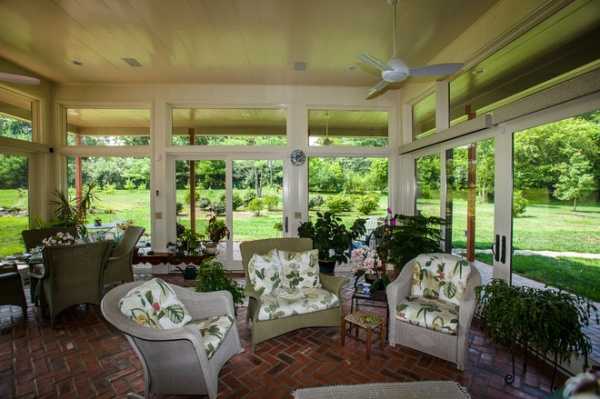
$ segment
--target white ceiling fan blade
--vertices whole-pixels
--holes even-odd
[[[366,98],[368,99],[382,90],[387,87],[389,83],[387,81],[383,80],[382,80],[369,91],[367,96]]]
[[[437,76],[450,74],[456,72],[462,68],[464,64],[458,63],[449,63],[445,64],[438,64],[420,67],[410,68],[409,72],[409,76]]]
[[[38,79],[22,75],[13,74],[4,72],[0,72],[0,80],[8,82],[23,84],[30,85],[36,85],[40,83],[40,80]]]
[[[355,55],[357,58],[365,63],[370,66],[383,71],[393,71],[393,69],[386,63],[374,57],[367,54],[361,53],[359,53]]]

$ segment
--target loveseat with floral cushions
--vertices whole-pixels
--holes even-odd
[[[462,371],[467,360],[468,333],[477,303],[477,297],[473,288],[481,284],[481,277],[477,268],[461,256],[437,252],[436,254],[422,254],[408,262],[401,271],[397,279],[387,286],[386,290],[390,317],[388,338],[391,346],[399,344],[454,363]]]
[[[252,350],[254,351],[258,343],[300,328],[327,326],[340,326],[341,317],[343,313],[340,292],[341,286],[350,280],[346,278],[319,274],[318,257],[317,251],[312,249],[312,240],[308,238],[275,238],[242,242],[240,248],[246,280],[245,294],[249,299],[247,319],[252,321]]]

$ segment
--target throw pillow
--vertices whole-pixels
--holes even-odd
[[[466,292],[466,286],[471,270],[471,265],[466,259],[451,255],[444,255],[442,258],[444,266],[444,272],[440,277],[440,282],[439,299],[458,305],[460,304]]]
[[[287,288],[299,289],[308,288],[320,288],[321,286],[319,277],[318,250],[314,249],[309,251],[299,252],[289,252],[278,249],[278,253],[282,268],[282,287]]]
[[[272,250],[263,255],[258,254],[254,254],[248,264],[248,270],[250,282],[259,295],[272,294],[275,290],[281,286],[281,264],[276,250]]]
[[[119,307],[122,313],[138,323],[150,327],[160,329],[167,329],[183,327],[192,319],[184,305],[177,297],[172,288],[163,280],[159,278],[155,278],[130,290],[119,302]]]

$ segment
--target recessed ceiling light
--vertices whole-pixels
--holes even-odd
[[[73,60],[72,63],[77,66],[82,66],[83,64],[83,62],[77,60]]]
[[[307,67],[307,63],[305,62],[295,62],[294,66],[294,70],[299,71],[305,71]]]
[[[242,113],[242,116],[245,117],[250,117],[250,114],[248,113]]]

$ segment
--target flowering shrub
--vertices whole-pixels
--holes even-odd
[[[53,246],[70,245],[79,244],[79,239],[69,233],[58,232],[56,235],[46,238],[42,240],[42,244],[46,246]]]
[[[362,246],[362,247],[355,249],[351,252],[351,259],[350,259],[352,270],[355,275],[360,275],[365,274],[373,276],[378,276],[382,263],[378,255],[377,251],[366,246]]]

